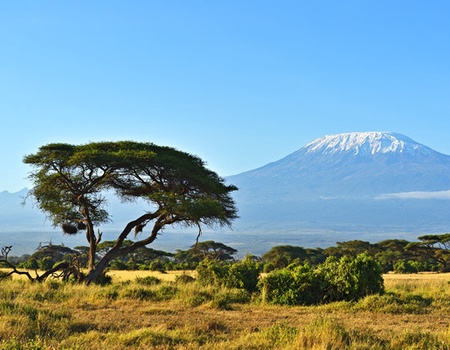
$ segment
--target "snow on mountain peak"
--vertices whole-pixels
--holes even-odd
[[[429,154],[433,151],[429,148],[416,142],[408,137],[397,133],[385,132],[353,132],[333,135],[327,135],[321,138],[314,140],[303,148],[309,153],[321,153],[325,154],[348,153],[356,155],[362,155],[382,153],[402,153],[417,154],[415,153]]]

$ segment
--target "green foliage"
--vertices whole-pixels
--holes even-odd
[[[414,261],[408,260],[398,260],[394,265],[394,272],[399,273],[409,274],[410,273],[416,273],[419,271],[417,267],[414,263]]]
[[[273,271],[259,281],[259,287],[261,291],[261,296],[263,301],[270,303],[282,305],[308,305],[317,304],[321,302],[324,296],[323,287],[325,287],[321,275],[308,265],[287,268]]]
[[[231,265],[225,278],[224,279],[223,284],[228,287],[237,288],[243,289],[251,293],[257,290],[257,285],[258,281],[262,268],[262,264],[251,260],[250,258],[247,258]]]
[[[259,284],[261,290],[262,298],[265,302],[286,305],[308,305],[345,300],[357,300],[367,295],[384,292],[383,281],[380,266],[367,254],[360,254],[355,258],[343,257],[339,260],[330,256],[325,262],[314,269],[307,265],[273,271],[263,278]]]
[[[164,264],[159,260],[153,260],[149,265],[149,270],[156,271],[164,272],[162,271],[166,270],[164,268]]]
[[[411,252],[416,256],[431,260],[438,264],[441,272],[450,272],[450,232],[445,234],[437,235],[426,235],[418,237],[421,242],[413,242],[408,244],[405,249]]]
[[[51,268],[54,264],[53,259],[52,261],[51,257],[44,257],[43,259],[38,262],[39,269],[44,270],[44,271],[47,270],[51,269]]]
[[[197,281],[203,285],[210,285],[223,286],[231,288],[239,288],[251,293],[256,290],[259,276],[262,269],[262,265],[249,259],[245,259],[237,263],[229,264],[212,260],[205,260],[200,263],[197,268]]]
[[[380,293],[383,291],[383,283],[382,272],[379,266],[374,259],[370,257],[366,252],[353,258],[345,256],[338,260],[334,257],[330,257],[318,268],[319,272],[327,283],[327,292],[324,297],[325,301],[357,300],[366,295]]]
[[[110,285],[112,282],[112,277],[106,274],[107,273],[103,273],[95,280],[95,284],[97,284],[103,286]]]
[[[324,254],[322,249],[315,249],[299,247],[297,246],[284,245],[280,246],[276,246],[272,248],[266,253],[262,257],[264,263],[266,264],[265,271],[268,272],[274,269],[284,268],[293,263],[300,265],[307,263],[314,266],[324,261],[326,257]]]
[[[30,176],[35,185],[31,193],[36,199],[40,208],[48,213],[53,219],[55,224],[62,224],[87,220],[83,213],[77,209],[80,205],[89,212],[93,223],[105,222],[108,218],[105,199],[101,194],[103,190],[112,189],[122,198],[146,198],[159,206],[160,212],[175,216],[189,224],[196,224],[200,222],[226,224],[237,215],[232,199],[228,196],[229,192],[235,190],[235,186],[226,186],[221,178],[215,173],[205,168],[202,160],[192,155],[167,147],[163,147],[148,143],[141,143],[129,141],[118,142],[95,142],[83,145],[49,144],[41,147],[37,153],[24,157],[24,162],[37,168]]]
[[[56,245],[50,244],[45,246],[40,246],[35,253],[30,256],[28,256],[27,260],[19,264],[20,268],[30,269],[34,270],[38,269],[43,270],[48,270],[55,266],[55,265],[64,261],[69,261],[73,259],[73,257],[78,256],[78,252],[62,245]]]
[[[237,253],[237,250],[222,243],[209,240],[210,241],[198,242],[192,246],[187,251],[183,251],[179,250],[175,255],[175,260],[181,262],[193,263],[198,263],[206,259],[212,260],[223,261],[228,261],[233,260],[233,255]]]
[[[152,276],[146,276],[144,277],[138,277],[136,278],[136,282],[137,284],[146,286],[157,285],[161,283],[161,280],[156,277]]]
[[[35,270],[39,268],[39,265],[35,258],[29,258],[28,260],[20,264],[19,263],[19,267],[27,269]]]
[[[196,269],[197,275],[197,281],[202,285],[220,285],[224,279],[228,272],[229,267],[224,263],[206,259],[199,264]]]
[[[176,276],[175,281],[177,283],[185,284],[195,282],[196,279],[193,277],[185,273]]]

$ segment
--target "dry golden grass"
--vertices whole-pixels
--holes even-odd
[[[196,273],[195,271],[168,271],[163,273],[156,271],[149,271],[145,270],[141,271],[136,271],[114,270],[108,271],[108,275],[112,277],[114,282],[118,282],[131,281],[137,278],[141,278],[149,276],[152,276],[164,281],[172,282],[175,281],[175,277],[183,274],[187,274],[191,276],[195,277]]]
[[[162,349],[401,349],[450,349],[450,275],[438,274],[404,275],[385,275],[387,293],[383,296],[370,296],[356,303],[343,302],[311,307],[285,307],[261,304],[256,300],[249,302],[239,291],[210,287],[200,287],[196,283],[182,284],[172,282],[180,272],[167,274],[145,271],[127,272],[111,271],[114,283],[106,287],[63,284],[51,281],[41,284],[32,284],[22,280],[0,281],[0,349]],[[147,276],[156,277],[164,281],[156,285],[144,285],[137,282],[136,277],[143,278]]]

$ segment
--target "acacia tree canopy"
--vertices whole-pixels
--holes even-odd
[[[407,245],[405,249],[415,254],[435,261],[441,265],[441,272],[450,272],[450,233],[444,233],[446,234],[434,235],[426,235],[418,237],[421,242],[412,242]]]
[[[117,142],[94,142],[82,145],[73,145],[61,143],[53,143],[40,147],[37,153],[25,156],[24,163],[31,165],[35,169],[29,174],[34,186],[29,195],[34,197],[39,208],[51,218],[55,226],[61,225],[65,233],[74,234],[83,229],[89,244],[89,272],[86,278],[88,282],[96,280],[112,260],[153,242],[161,230],[167,225],[178,224],[189,226],[231,225],[232,220],[237,217],[237,210],[230,193],[238,189],[234,185],[229,185],[213,171],[207,169],[200,158],[172,148],[152,144],[129,141]],[[99,261],[95,260],[97,247],[101,240],[101,232],[95,233],[95,227],[108,221],[109,217],[106,207],[105,191],[112,191],[121,199],[131,201],[144,198],[149,204],[148,211],[131,219],[119,234],[112,247]],[[123,244],[133,229],[137,233],[141,232],[140,239],[130,244]],[[144,235],[143,228],[148,225],[152,228]]]
[[[174,257],[187,262],[200,262],[206,259],[221,261],[229,261],[234,259],[233,257],[237,252],[237,250],[222,243],[209,240],[210,241],[199,242],[192,246],[186,251],[179,251]]]

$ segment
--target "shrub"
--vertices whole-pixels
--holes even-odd
[[[232,264],[229,269],[228,272],[224,278],[224,285],[228,287],[245,289],[247,291],[251,293],[256,291],[259,277],[262,267],[262,265],[249,259],[245,259],[240,262]]]
[[[416,267],[414,263],[413,265],[413,261],[407,260],[398,260],[394,265],[394,272],[399,273],[406,273],[404,274],[411,273],[416,273],[418,272],[417,265]]]
[[[321,276],[307,265],[292,268],[287,268],[273,271],[260,281],[259,286],[262,293],[262,297],[263,301],[275,304],[284,305],[310,305],[320,303],[323,297],[324,284]]]
[[[30,259],[20,264],[19,263],[19,267],[26,269],[35,270],[39,268],[39,265],[36,259],[32,258],[30,258]]]
[[[202,261],[198,266],[196,270],[198,275],[197,279],[201,285],[212,285],[243,289],[251,293],[257,289],[257,285],[262,266],[260,263],[255,262],[250,259],[246,259],[233,264],[207,260]]]
[[[197,292],[189,295],[187,299],[187,303],[191,306],[196,307],[211,301],[212,299],[213,301],[213,294],[209,291],[203,290],[201,290]]]
[[[175,282],[178,283],[184,284],[191,283],[195,281],[195,278],[185,273],[178,275],[175,277]]]
[[[103,274],[99,276],[95,282],[95,284],[99,285],[104,286],[112,284],[112,277],[108,275],[105,273],[103,273]]]
[[[177,286],[162,284],[157,291],[158,300],[170,300],[175,296],[178,291]]]
[[[216,261],[206,259],[199,263],[196,269],[197,273],[197,281],[202,285],[220,285],[223,281],[228,271],[228,266],[224,263],[220,263]]]
[[[125,270],[129,269],[129,268],[126,263],[118,259],[116,259],[110,264],[110,268],[114,270]]]
[[[347,256],[345,256],[338,260],[334,257],[330,257],[322,264],[317,268],[328,286],[324,297],[326,302],[336,301],[347,300],[345,301],[358,300],[367,295],[381,293],[384,291],[384,287],[381,268],[375,260],[366,253],[361,253],[353,259]]]
[[[154,291],[147,288],[137,287],[139,288],[132,288],[128,289],[123,292],[123,296],[130,299],[134,299],[143,301],[146,300],[157,300],[158,298],[157,293]]]
[[[48,270],[52,268],[55,263],[53,259],[50,257],[44,257],[43,259],[38,262],[39,269],[44,270]]]
[[[155,271],[164,272],[165,270],[163,263],[159,260],[153,260],[149,265],[149,270]]]
[[[368,255],[364,253],[353,259],[349,257],[343,257],[339,260],[334,257],[330,257],[316,269],[312,269],[309,265],[297,266],[271,272],[259,283],[263,301],[276,304],[289,305],[311,305],[325,302],[357,300],[367,295],[381,293],[384,289],[380,266]]]
[[[157,285],[161,283],[161,280],[156,277],[152,276],[146,276],[144,277],[136,277],[135,281],[136,281],[137,284],[146,286]]]

